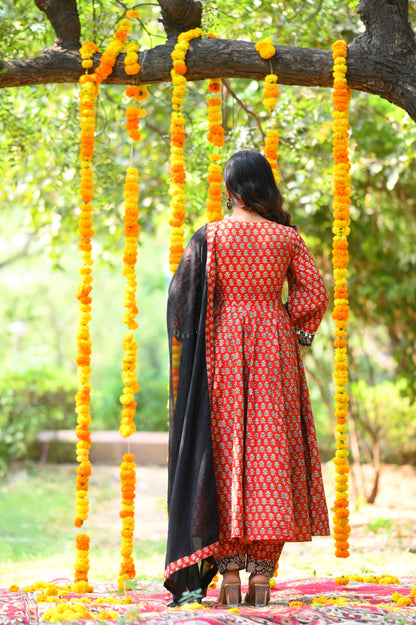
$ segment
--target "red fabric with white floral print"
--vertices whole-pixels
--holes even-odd
[[[294,327],[315,334],[327,306],[328,298],[323,280],[303,240],[294,229],[269,222],[251,223],[225,220],[208,226],[208,303],[206,329],[207,367],[210,395],[213,448],[220,522],[220,542],[238,539],[243,543],[255,541],[307,541],[314,535],[329,535],[329,526],[315,431],[306,380]],[[283,305],[281,297],[286,275],[289,283],[289,297],[287,308]]]

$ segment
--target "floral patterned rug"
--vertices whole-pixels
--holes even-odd
[[[243,604],[238,608],[228,609],[215,605],[219,588],[209,591],[202,608],[192,603],[176,609],[168,607],[170,596],[161,585],[139,581],[134,589],[125,594],[117,592],[115,584],[101,583],[94,584],[94,592],[86,595],[77,595],[64,589],[71,582],[62,578],[53,582],[59,589],[59,596],[53,595],[52,584],[38,590],[22,589],[0,589],[0,625],[34,625],[39,623],[71,621],[81,625],[90,623],[92,619],[103,624],[159,625],[168,623],[194,625],[219,625],[223,624],[248,625],[325,625],[329,624],[352,625],[368,624],[399,625],[416,624],[416,576],[402,578],[399,584],[358,582],[350,581],[348,585],[342,586],[336,583],[334,579],[298,579],[278,581],[271,594],[271,602],[265,608],[256,608]],[[247,590],[243,584],[243,593]]]

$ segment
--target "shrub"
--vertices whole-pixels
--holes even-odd
[[[149,369],[145,373],[139,373],[140,392],[136,394],[137,407],[135,418],[136,430],[141,431],[166,431],[168,416],[167,409],[168,394],[167,385],[167,376],[161,377],[155,370]],[[116,431],[119,427],[122,407],[119,399],[122,393],[123,385],[118,367],[108,367],[101,379],[98,388],[93,384],[92,401],[92,418],[91,429],[112,429]]]
[[[374,386],[370,386],[362,380],[351,384],[351,392],[357,407],[356,413],[357,423],[357,431],[362,444],[366,444],[368,448],[372,449],[374,442],[378,442],[380,449],[381,462],[401,464],[409,463],[413,465],[416,454],[416,403],[411,403],[409,397],[405,396],[406,382],[399,379],[395,382],[385,381]]]
[[[32,456],[37,431],[44,429],[74,428],[75,424],[74,397],[77,387],[76,377],[68,371],[44,366],[20,371],[9,371],[0,378],[0,473],[5,474],[9,461],[26,459]]]

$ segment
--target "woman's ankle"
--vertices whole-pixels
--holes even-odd
[[[231,569],[233,570],[226,571],[223,575],[223,582],[226,583],[240,583],[240,577],[239,570],[237,569]]]
[[[256,573],[251,573],[249,579],[249,583],[250,585],[257,584],[266,584],[270,583],[270,578],[262,574]]]

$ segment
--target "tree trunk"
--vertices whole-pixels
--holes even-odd
[[[352,417],[349,421],[349,436],[351,453],[352,453],[353,462],[351,475],[353,488],[357,499],[360,497],[366,499],[366,494],[365,479],[361,463],[358,439],[354,420]]]
[[[366,502],[369,504],[374,504],[378,493],[379,484],[380,480],[381,472],[380,453],[379,444],[379,440],[373,439],[373,457],[372,464],[374,471],[373,483],[370,495],[367,497]]]

